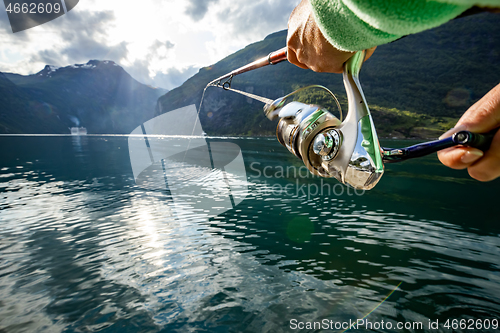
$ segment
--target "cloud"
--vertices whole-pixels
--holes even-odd
[[[45,64],[57,66],[62,66],[61,59],[59,52],[57,52],[53,50],[44,50],[32,55],[29,61],[32,62],[39,62]]]
[[[184,82],[199,71],[199,66],[189,66],[185,68],[177,68],[173,67],[154,73],[153,77],[151,77],[150,64],[148,60],[137,60],[128,66],[124,66],[124,68],[133,78],[142,83],[170,90],[181,85]]]
[[[179,86],[183,83],[189,78],[195,74],[199,71],[199,67],[195,66],[188,66],[190,67],[180,69],[173,67],[168,69],[164,72],[159,72],[155,74],[154,80],[155,86],[156,86],[168,89],[172,89]]]
[[[219,1],[217,0],[189,0],[189,4],[185,11],[185,14],[192,18],[195,21],[199,21],[204,18],[208,10],[208,5],[209,7],[210,3],[215,3]]]
[[[162,60],[167,58],[170,52],[170,50],[174,50],[175,44],[167,40],[167,41],[162,42],[158,40],[155,40],[152,45],[148,48],[148,53],[145,58],[150,62],[154,61],[155,60]]]
[[[216,4],[210,7],[203,22],[207,22],[214,34],[214,38],[204,43],[209,57],[213,63],[244,47],[249,44],[262,39],[266,36],[280,30],[286,29],[289,16],[292,11],[300,0],[219,0]],[[277,49],[285,45],[277,45]]]
[[[42,50],[32,55],[30,61],[59,66],[63,66],[76,63],[85,63],[89,60],[93,59],[104,60],[112,60],[118,62],[126,58],[127,54],[127,42],[123,41],[115,45],[110,45],[106,37],[106,29],[110,27],[115,19],[113,13],[108,11],[98,12],[80,11],[76,13],[71,11],[64,20],[54,20],[54,24],[60,32],[61,42],[50,48]]]
[[[219,21],[224,24],[226,30],[234,37],[241,37],[245,36],[250,39],[255,40],[255,39],[272,33],[287,28],[287,24],[290,14],[299,1],[281,0],[255,0],[251,1],[240,1],[236,7],[233,2],[229,2],[219,9],[216,15]]]
[[[157,40],[151,45],[150,50],[153,51],[157,50],[163,47],[168,50],[168,49],[172,49],[175,45],[175,44],[169,41],[162,42],[158,40]]]
[[[175,88],[178,85],[182,84],[181,78],[187,79],[186,75],[187,75],[193,71],[189,69],[181,69],[177,72],[172,72],[174,76],[170,80],[160,73],[165,72],[162,66],[172,66],[169,61],[170,52],[174,50],[175,44],[168,40],[162,41],[156,39],[148,49],[148,53],[140,59],[136,59],[130,64],[125,65],[124,68],[132,77],[142,83],[167,89]]]
[[[76,62],[84,62],[90,59],[111,60],[118,62],[127,57],[127,42],[123,41],[115,45],[110,45],[106,37],[106,31],[112,24],[114,20],[114,14],[108,11],[92,13],[87,11],[74,13],[73,11],[67,14],[68,20],[61,20],[61,25],[62,37],[66,42],[66,46],[59,52],[73,63]]]

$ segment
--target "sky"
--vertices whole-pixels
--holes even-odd
[[[91,60],[112,60],[121,66],[138,81],[156,87],[171,89],[180,85],[202,67],[209,66],[249,44],[260,40],[269,34],[286,28],[289,15],[300,0],[142,0],[138,1],[122,0],[80,0],[77,6],[66,14],[54,20],[39,26],[13,34],[6,13],[0,3],[0,71],[26,75],[36,73],[43,69],[47,64],[59,67],[85,63]],[[284,47],[277,44],[276,49]]]

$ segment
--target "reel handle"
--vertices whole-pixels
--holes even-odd
[[[386,163],[400,162],[409,159],[425,156],[440,150],[460,145],[479,149],[483,151],[488,150],[494,137],[500,128],[497,128],[487,133],[473,133],[469,131],[461,131],[454,134],[450,137],[442,139],[418,144],[404,148],[382,148],[383,160]]]

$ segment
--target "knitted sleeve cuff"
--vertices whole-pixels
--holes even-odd
[[[438,26],[457,16],[473,5],[458,5],[428,0],[369,0],[310,0],[315,20],[326,39],[337,49],[345,51],[357,51],[388,43],[406,35],[418,32]]]

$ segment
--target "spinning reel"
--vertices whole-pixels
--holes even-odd
[[[459,132],[448,138],[427,142],[404,148],[381,148],[369,109],[359,81],[359,73],[365,58],[365,51],[359,51],[344,64],[343,80],[348,98],[348,115],[343,121],[321,106],[302,103],[293,100],[293,96],[302,90],[313,87],[323,89],[333,96],[341,112],[337,98],[327,88],[320,86],[311,86],[300,89],[273,101],[269,99],[231,88],[231,82],[234,76],[264,66],[286,60],[286,47],[270,54],[266,57],[242,67],[211,82],[208,86],[216,86],[240,93],[265,103],[264,112],[270,120],[280,118],[275,132],[279,142],[302,161],[311,173],[323,177],[334,177],[342,183],[358,189],[369,190],[377,184],[384,172],[384,163],[391,163],[422,156],[456,145],[463,145],[477,148],[484,151],[488,149],[497,130],[482,135],[465,131]]]

